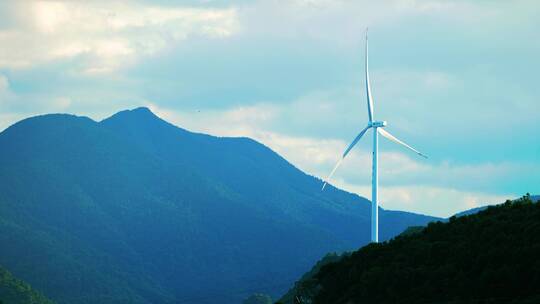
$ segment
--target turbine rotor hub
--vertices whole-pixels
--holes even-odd
[[[380,127],[384,127],[388,124],[387,123],[386,121],[374,121],[370,123],[370,127],[374,127],[375,128]]]

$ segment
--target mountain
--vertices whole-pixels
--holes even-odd
[[[282,303],[292,303],[289,299],[291,293],[308,303],[463,303],[540,303],[540,297],[540,212],[540,204],[534,204],[528,195],[521,199],[490,207],[473,215],[451,218],[449,222],[434,222],[429,224],[421,231],[401,235],[385,243],[368,245],[353,253],[326,263],[317,271],[301,281],[289,293],[289,297],[282,298]]]
[[[301,276],[299,280],[295,282],[294,286],[290,289],[281,298],[277,303],[280,304],[286,303],[287,304],[292,304],[301,303],[306,301],[310,299],[316,295],[317,289],[311,287],[317,285],[311,285],[316,281],[315,277],[321,269],[324,266],[329,264],[338,262],[346,256],[350,255],[350,253],[346,252],[340,255],[334,252],[326,255],[320,260],[316,262],[314,266],[307,272]]]
[[[255,294],[245,299],[242,303],[243,304],[271,304],[273,303],[272,299],[268,295],[260,294]]]
[[[490,206],[488,205],[484,206],[477,207],[463,211],[457,213],[453,216],[457,217],[469,215],[475,214],[488,208]]]
[[[261,293],[277,296],[322,255],[330,251],[351,250],[369,242],[370,203],[365,198],[330,187],[321,193],[321,181],[300,171],[266,146],[248,138],[223,138],[189,132],[158,118],[146,107],[120,112],[100,122],[84,117],[62,114],[53,114],[24,119],[0,133],[0,254],[0,264],[57,302],[64,303],[239,303],[250,294]],[[422,225],[437,219],[429,216],[380,209],[381,239],[389,239],[411,225]]]
[[[456,217],[474,214],[486,209],[491,205],[485,205],[487,206],[482,206],[466,210],[455,214]],[[540,196],[538,195],[533,195],[527,194],[527,195],[532,202],[536,202],[540,201]]]
[[[8,271],[2,267],[0,267],[0,304],[55,304],[40,293],[32,289],[32,287],[26,283],[16,278]]]

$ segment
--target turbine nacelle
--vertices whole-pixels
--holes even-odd
[[[383,127],[387,126],[387,122],[385,121],[373,121],[368,123],[368,127],[375,127],[373,128]]]

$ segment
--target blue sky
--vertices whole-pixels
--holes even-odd
[[[305,172],[321,177],[326,176],[348,143],[365,124],[367,118],[363,72],[363,32],[370,26],[370,69],[377,118],[387,120],[389,131],[430,156],[426,161],[381,139],[380,195],[382,207],[444,216],[472,207],[540,191],[540,88],[537,74],[540,69],[540,5],[537,1],[422,1],[406,0],[384,1],[209,1],[92,1],[88,3],[67,1],[2,1],[0,8],[0,130],[27,116],[55,112],[75,113],[99,120],[123,109],[146,105],[163,118],[189,130],[224,136],[250,136],[269,146]],[[335,175],[334,184],[345,189],[370,198],[370,138],[361,142]]]

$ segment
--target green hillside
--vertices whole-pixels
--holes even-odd
[[[143,108],[118,113],[100,123],[84,117],[57,114],[28,118],[0,132],[0,249],[0,264],[59,304],[143,304],[158,303],[237,304],[255,292],[277,297],[325,253],[334,250],[350,250],[369,241],[370,202],[365,199],[333,187],[321,192],[321,181],[300,171],[267,147],[248,138],[222,138],[193,133],[170,124]],[[437,218],[415,214],[380,209],[381,239],[389,239],[410,225],[423,225]]]
[[[528,195],[521,199],[492,207],[473,215],[452,218],[446,223],[440,222],[432,223],[419,232],[403,234],[388,242],[368,245],[334,263],[327,264],[310,280],[305,280],[300,288],[296,288],[296,296],[303,299],[303,303],[351,303],[540,303],[540,216],[540,204],[534,204]]]
[[[26,283],[14,277],[11,273],[4,269],[5,268],[0,267],[0,304],[55,304],[40,293],[32,289],[32,287]]]
[[[295,304],[301,302],[305,299],[309,299],[313,297],[316,293],[316,289],[311,288],[312,285],[317,283],[315,277],[322,267],[331,263],[334,263],[340,260],[344,257],[349,255],[349,253],[344,253],[340,255],[336,253],[329,253],[316,263],[311,270],[304,274],[294,285],[278,302],[280,304]]]

